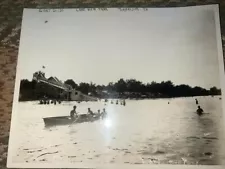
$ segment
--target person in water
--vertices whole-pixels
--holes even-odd
[[[76,115],[77,117],[76,106],[73,106],[73,110],[71,110],[70,115],[71,119],[74,119],[75,117]]]
[[[103,112],[101,114],[103,119],[104,118],[108,115],[107,114],[105,108],[103,108]]]
[[[125,106],[126,105],[126,101],[124,99],[123,101],[123,105]]]
[[[97,113],[99,116],[101,114],[99,109]]]
[[[197,106],[198,104],[199,103],[197,99],[195,99],[196,103]]]
[[[89,108],[88,109],[88,114],[93,115],[94,115],[93,111]]]
[[[197,113],[200,117],[202,115],[204,111],[203,110],[200,106],[198,106]]]

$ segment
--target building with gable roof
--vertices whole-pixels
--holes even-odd
[[[38,71],[33,74],[33,81],[34,79],[37,83],[36,87],[36,91],[40,96],[44,96],[43,95],[51,99],[57,99],[71,101],[95,101],[99,100],[95,97],[91,97],[93,96],[86,95],[79,91],[74,89],[69,85],[62,82],[56,77],[52,77],[46,78],[44,72]]]

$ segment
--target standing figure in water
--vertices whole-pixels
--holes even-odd
[[[124,99],[123,103],[124,107],[126,105],[126,101]]]
[[[197,113],[200,117],[202,115],[204,111],[203,110],[200,106],[198,106]]]
[[[73,106],[73,110],[71,110],[70,115],[71,119],[73,119],[74,121],[75,117],[76,115],[77,117],[76,106]]]
[[[106,117],[107,115],[105,108],[103,108],[103,112],[101,113],[102,119]]]
[[[199,103],[197,99],[195,99],[196,103],[197,106]]]

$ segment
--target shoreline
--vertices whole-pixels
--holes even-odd
[[[166,99],[170,99],[183,98],[187,98],[202,97],[221,97],[218,99],[222,99],[222,95],[200,95],[198,96],[188,96],[172,97],[163,97],[147,98],[125,98],[121,97],[117,98],[98,98],[98,101],[87,101],[83,100],[85,101],[79,100],[81,101],[75,100],[66,100],[58,99],[62,102],[98,102],[100,99],[100,101],[103,100],[151,100]],[[18,100],[18,102],[22,102],[37,101],[44,100],[42,99],[32,99],[28,100],[28,99],[26,100]],[[56,100],[54,99],[48,98],[50,99],[46,99],[49,100]]]

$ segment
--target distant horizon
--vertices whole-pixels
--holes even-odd
[[[124,81],[133,79],[137,81],[139,81],[143,84],[151,84],[153,82],[157,83],[168,82],[168,81],[173,82],[171,83],[175,86],[183,85],[187,85],[193,88],[196,87],[200,87],[204,89],[208,90],[213,87],[215,87],[220,90],[221,90],[221,87],[213,86],[209,86],[209,88],[207,88],[200,86],[191,86],[193,85],[183,83],[179,84],[174,83],[172,80],[155,81],[154,80],[150,82],[144,82],[138,79],[132,78],[129,79],[123,78],[118,79],[114,81],[111,81],[106,84],[100,84],[90,81],[92,82],[83,82],[85,81],[77,83],[74,79],[70,78],[66,79],[66,80],[62,80],[55,76],[50,76],[45,78],[47,78],[47,79],[51,77],[55,77],[59,79],[61,82],[65,83],[65,81],[68,80],[72,80],[77,84],[79,85],[81,83],[86,83],[91,84],[91,83],[97,86],[97,85],[102,86],[106,86],[110,83],[115,83],[119,81],[121,79],[125,80]],[[19,81],[24,80],[32,81],[32,77],[31,79],[25,78],[21,78],[23,79],[19,79],[21,80]]]

